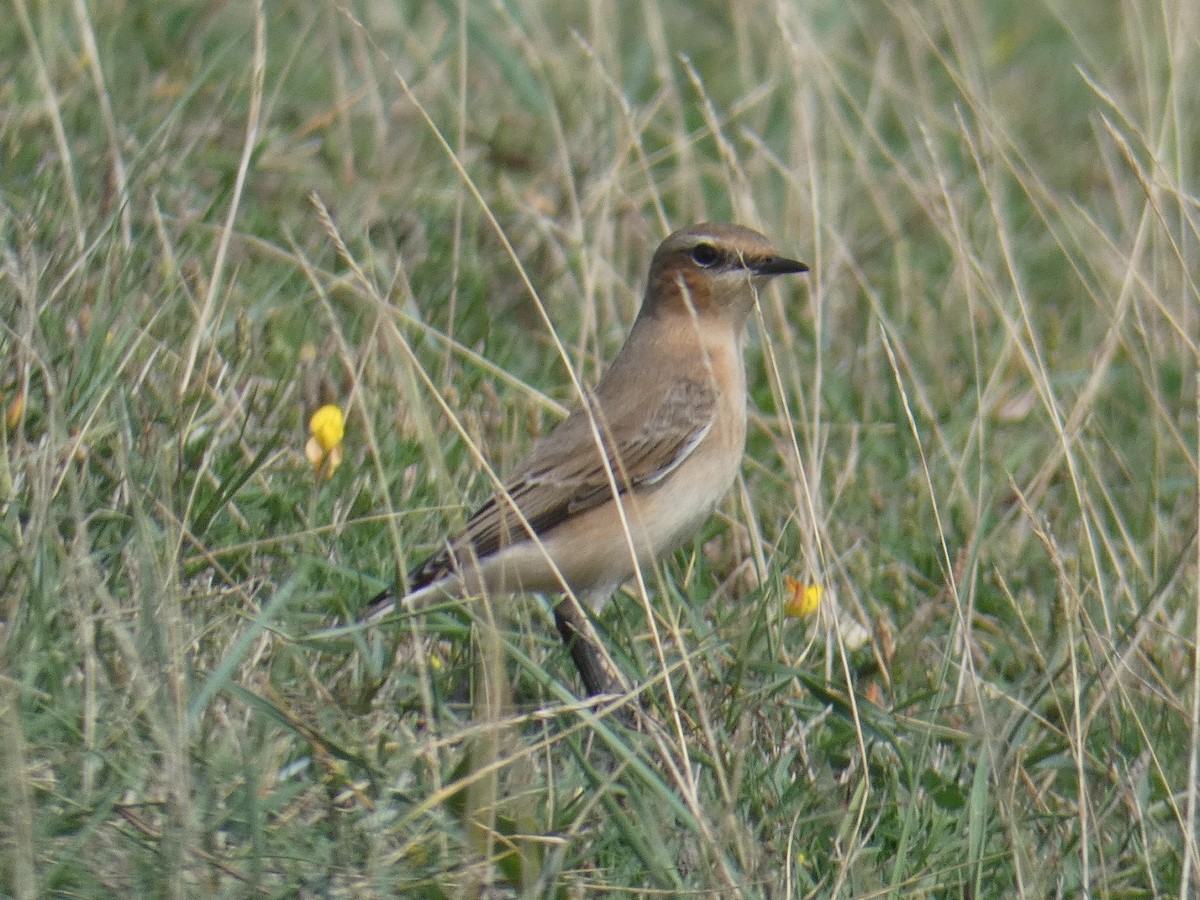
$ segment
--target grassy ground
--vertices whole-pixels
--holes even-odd
[[[210,4],[17,0],[0,26],[0,381],[5,415],[0,460],[0,894],[16,896],[410,896],[655,894],[735,896],[1183,896],[1198,891],[1200,700],[1197,604],[1198,108],[1200,7],[1186,0],[1011,4],[997,0],[770,3],[428,3],[369,0]],[[542,599],[448,605],[371,630],[330,630],[423,553],[489,489],[479,451],[503,473],[572,401],[567,366],[594,382],[634,316],[650,251],[669,228],[708,218],[755,224],[814,271],[765,295],[748,347],[753,406],[744,478],[700,536],[649,578],[651,606],[629,589],[596,618],[608,646],[643,690],[654,726],[576,702],[577,679]],[[325,401],[347,410],[345,460],[330,479],[316,477],[304,454],[307,417]],[[816,616],[785,617],[786,577],[825,587]]]

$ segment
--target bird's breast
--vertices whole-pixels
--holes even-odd
[[[688,539],[705,521],[729,490],[739,471],[744,451],[746,431],[746,388],[740,348],[736,343],[726,342],[707,351],[706,371],[698,377],[711,377],[718,393],[712,426],[704,439],[668,478],[649,490],[635,492],[637,515],[648,545],[656,548],[658,554],[669,551]]]
[[[507,550],[487,579],[493,586],[501,580],[528,590],[555,590],[560,577],[577,590],[591,591],[599,585],[612,589],[630,577],[637,566],[643,569],[690,538],[712,513],[737,477],[743,455],[746,430],[746,390],[739,343],[724,339],[698,349],[689,377],[695,380],[711,379],[716,395],[714,418],[706,436],[671,473],[658,482],[623,493],[618,500],[603,503],[553,528],[542,537],[543,549],[525,541]],[[546,553],[555,561],[557,572],[550,572],[544,561]]]

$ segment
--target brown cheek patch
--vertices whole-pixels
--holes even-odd
[[[692,309],[698,314],[702,315],[713,310],[717,305],[711,289],[711,280],[704,272],[686,268],[664,273],[656,287],[662,297],[670,297],[677,300],[681,309]]]

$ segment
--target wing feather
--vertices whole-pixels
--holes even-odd
[[[507,544],[526,539],[529,529],[542,536],[568,518],[610,501],[613,493],[607,469],[597,448],[589,417],[583,408],[578,408],[536,447],[525,466],[506,484],[504,494],[488,500],[467,522],[462,532],[448,541],[445,547],[410,573],[410,589],[417,590],[453,570],[455,558],[467,553],[482,559]],[[655,486],[677,469],[706,437],[713,425],[717,398],[712,382],[681,378],[664,392],[662,401],[634,427],[622,429],[620,421],[610,426],[599,403],[592,399],[590,404],[601,434],[604,451],[619,493]]]

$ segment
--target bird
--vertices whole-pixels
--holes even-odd
[[[578,406],[535,445],[504,485],[431,555],[410,571],[401,604],[410,608],[429,598],[528,593],[566,593],[555,609],[556,624],[590,695],[610,692],[619,681],[590,637],[577,597],[591,603],[607,599],[625,582],[689,539],[710,516],[739,473],[746,437],[747,394],[743,347],[747,321],[766,282],[778,276],[808,272],[809,266],[781,254],[764,234],[737,224],[700,223],[669,234],[652,257],[643,301],[624,344],[594,390],[585,390]],[[377,622],[396,608],[398,592],[387,589],[368,602],[361,621]]]

